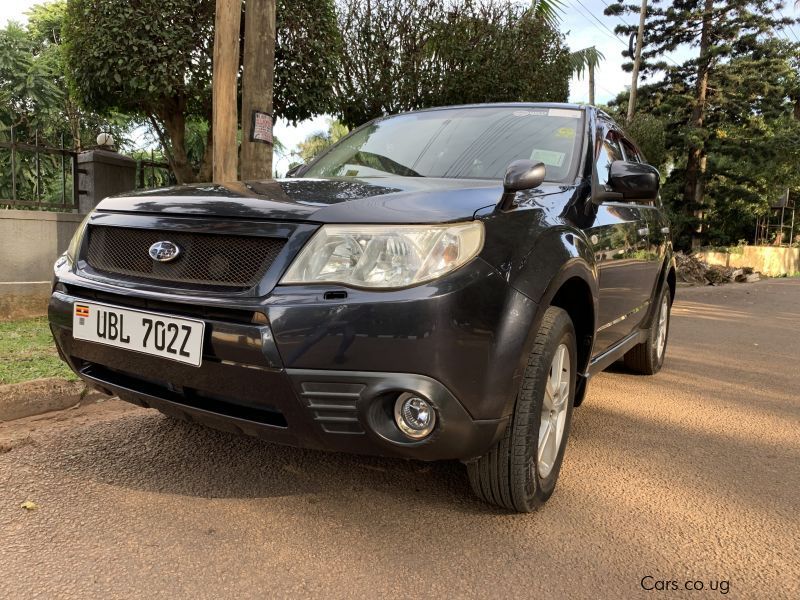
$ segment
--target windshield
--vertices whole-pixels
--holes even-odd
[[[310,166],[303,177],[378,177],[392,175],[423,177],[486,179],[502,179],[509,164],[515,160],[526,158],[546,165],[546,180],[560,182],[569,179],[578,151],[584,111],[573,109],[531,107],[479,107],[427,111],[405,114],[378,120],[363,127],[340,142]]]

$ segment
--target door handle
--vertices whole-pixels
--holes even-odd
[[[638,232],[639,236],[644,237],[648,236],[649,234],[649,228],[646,227],[638,229]]]

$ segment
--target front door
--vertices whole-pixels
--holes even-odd
[[[639,326],[646,315],[653,284],[652,263],[649,259],[649,228],[644,212],[645,208],[633,203],[619,202],[605,202],[598,207],[596,217],[591,227],[586,230],[587,237],[592,245],[598,270],[599,290],[599,301],[598,330],[593,351],[597,355],[621,340]],[[614,160],[623,160],[622,150],[616,137],[611,130],[598,150],[597,165],[598,185],[607,185],[610,166]]]

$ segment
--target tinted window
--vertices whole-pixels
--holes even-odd
[[[643,162],[641,157],[631,142],[623,138],[621,141],[623,150],[625,155],[625,160],[632,162]]]
[[[601,145],[597,159],[597,170],[598,180],[600,184],[608,184],[609,178],[611,163],[617,160],[623,160],[623,156],[621,146],[613,134],[609,134]]]
[[[581,110],[515,107],[480,107],[426,111],[401,115],[379,120],[358,130],[335,146],[304,173],[304,177],[362,177],[394,175],[455,178],[503,179],[508,164],[517,159],[529,159],[546,164],[546,179],[550,181],[565,181],[571,176],[580,145],[584,114]]]

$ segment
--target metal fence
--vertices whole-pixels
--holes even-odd
[[[176,182],[174,175],[168,163],[155,160],[155,156],[152,150],[150,160],[144,159],[137,159],[137,173],[136,180],[138,189],[161,187],[168,185],[174,185]]]
[[[32,140],[19,141],[19,131],[12,125],[9,140],[0,140],[0,208],[16,208],[63,211],[76,211],[79,207],[81,170],[78,164],[79,151],[65,146],[65,135],[61,134],[59,147],[45,144],[38,130],[34,131]],[[149,158],[140,152],[136,158],[136,188],[161,187],[177,183],[168,162],[157,160],[152,150]]]
[[[10,131],[10,141],[0,141],[0,148],[10,152],[0,163],[0,204],[13,207],[61,210],[77,210],[79,195],[78,181],[78,151],[65,147],[63,133],[60,140],[60,148],[41,144],[39,130],[34,132],[34,144],[17,141],[15,128],[11,126]]]

